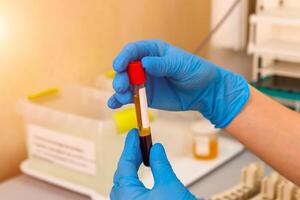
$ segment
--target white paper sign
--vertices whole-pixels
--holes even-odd
[[[89,140],[74,136],[65,134],[65,133],[48,129],[37,125],[30,124],[27,126],[28,136],[28,140],[29,154],[40,159],[43,159],[56,164],[91,175],[96,175],[96,162],[95,143]]]

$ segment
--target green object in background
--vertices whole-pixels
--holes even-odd
[[[275,89],[266,88],[257,86],[254,85],[255,89],[256,88],[263,93],[269,96],[279,98],[291,100],[296,101],[300,101],[300,93],[296,94],[298,93],[293,93],[281,90]]]
[[[113,117],[115,121],[118,133],[122,134],[127,132],[131,129],[133,128],[137,128],[137,121],[136,117],[135,108],[133,107],[129,107],[115,113],[114,113]],[[151,123],[154,119],[153,115],[151,111],[149,111],[149,119]]]
[[[263,78],[262,78],[260,82],[252,82],[251,85],[252,85],[257,89],[263,93],[267,95],[272,97],[284,99],[292,101],[300,101],[300,89],[299,80],[294,78],[279,76],[268,76]]]

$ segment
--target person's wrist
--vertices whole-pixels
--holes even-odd
[[[249,86],[246,80],[241,75],[219,68],[218,70],[219,76],[207,88],[202,95],[203,97],[200,102],[199,112],[218,128],[224,128],[239,114],[246,104],[249,98],[250,94]]]

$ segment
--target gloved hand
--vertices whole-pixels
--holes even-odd
[[[120,53],[113,62],[114,69],[117,73],[113,82],[113,87],[116,93],[108,100],[108,106],[112,108],[118,108],[125,104],[132,102],[132,93],[129,83],[129,79],[126,72],[126,68],[129,61],[141,60],[147,74],[146,86],[148,98],[148,103],[150,107],[166,110],[180,111],[193,110],[199,111],[208,119],[219,128],[225,128],[242,109],[246,103],[249,97],[249,86],[243,77],[221,68],[197,56],[158,40],[147,40],[128,44]]]
[[[154,185],[152,189],[147,189],[139,179],[137,172],[142,162],[142,158],[139,145],[138,131],[135,128],[128,133],[126,140],[124,149],[118,164],[118,167],[115,173],[114,180],[114,184],[110,194],[110,199],[113,200],[179,200],[197,200],[184,186],[178,179],[174,173],[165,153],[163,146],[160,144],[156,144],[152,146],[150,154],[150,164],[154,179]]]

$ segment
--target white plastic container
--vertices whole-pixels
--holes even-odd
[[[217,133],[218,133],[220,129],[215,128],[208,120],[204,119],[193,123],[191,126],[191,130],[193,135],[193,154],[196,159],[201,160],[208,160],[215,159],[218,155],[219,148],[218,147],[218,138]]]
[[[63,87],[58,94],[54,94],[31,101],[23,99],[18,102],[18,110],[23,115],[27,132],[28,160],[24,161],[21,166],[22,171],[34,177],[44,180],[48,182],[89,196],[94,200],[108,200],[110,191],[112,186],[113,175],[124,144],[124,134],[117,134],[116,122],[112,120],[113,111],[106,107],[107,98],[111,95],[111,92],[103,91],[77,86]],[[243,149],[242,145],[229,139],[224,138],[220,138],[220,147],[221,149],[219,157],[211,162],[205,162],[194,159],[191,154],[192,135],[189,129],[190,120],[182,120],[187,117],[180,115],[177,120],[174,113],[174,117],[160,115],[156,117],[151,125],[152,134],[154,142],[161,142],[165,147],[169,158],[175,172],[184,185],[188,185],[228,160],[238,153]],[[139,177],[145,185],[150,189],[153,185],[153,178],[150,168],[141,167],[139,173]],[[129,117],[128,122],[136,120]]]
[[[24,118],[27,135],[28,160],[26,162],[26,171],[36,174],[44,175],[51,179],[62,181],[62,186],[71,185],[84,189],[81,191],[93,191],[103,197],[108,196],[112,185],[113,176],[123,145],[124,135],[117,134],[116,127],[112,118],[112,111],[107,108],[106,103],[111,93],[78,86],[69,86],[61,89],[57,94],[40,98],[36,100],[32,101],[25,99],[20,100],[17,105],[18,110]]]
[[[95,81],[94,86],[99,89],[104,90],[105,90],[113,92],[114,91],[112,86],[113,78],[112,72],[108,72],[110,73],[108,77],[107,73],[105,74],[99,75]]]

